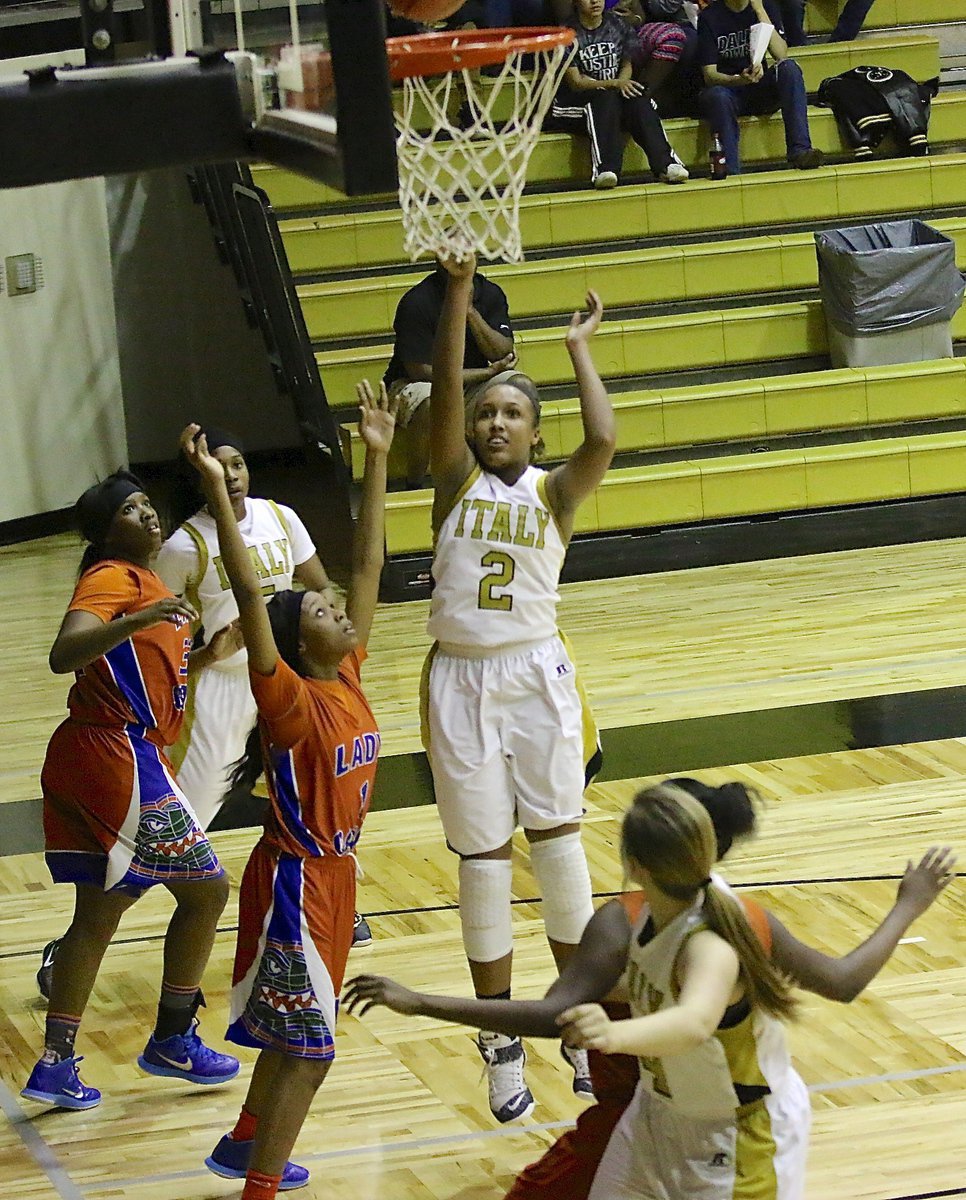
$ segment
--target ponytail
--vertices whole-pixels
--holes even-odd
[[[735,949],[740,965],[740,979],[751,1008],[758,1008],[776,1018],[789,1019],[795,1015],[797,1002],[792,992],[790,982],[776,967],[765,951],[760,940],[749,923],[739,902],[732,896],[712,882],[707,888],[702,911],[707,927]]]
[[[280,658],[299,675],[304,674],[305,669],[300,650],[300,630],[301,608],[304,593],[290,589],[275,592],[266,606],[274,641]],[[257,723],[248,736],[243,756],[231,767],[229,787],[234,788],[243,786],[250,791],[264,770],[264,759],[259,724]]]
[[[705,888],[702,913],[708,928],[735,949],[740,965],[740,978],[750,1004],[776,1017],[790,1017],[796,1008],[789,982],[772,964],[736,899],[709,881],[717,850],[715,830],[706,807],[686,788],[671,781],[639,792],[624,819],[622,830],[622,853],[648,870],[656,887],[672,898],[690,902]],[[741,804],[736,790],[729,793],[722,811],[748,814],[747,791]]]
[[[259,722],[255,723],[246,740],[243,756],[230,767],[228,790],[243,788],[249,792],[253,789],[258,779],[264,771],[264,760]]]

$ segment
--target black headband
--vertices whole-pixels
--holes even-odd
[[[241,440],[235,434],[220,428],[206,425],[203,429],[205,435],[209,452],[213,453],[218,449],[227,446],[236,450],[244,457],[245,451]]]
[[[77,527],[85,540],[95,545],[103,545],[112,521],[122,503],[131,495],[145,490],[141,481],[130,472],[122,471],[108,476],[105,480],[88,488],[77,501],[75,507],[75,519]]]
[[[304,593],[292,590],[282,590],[275,593],[268,603],[267,608],[273,635],[280,658],[297,673],[302,674],[303,670],[299,648],[299,639],[301,607]]]

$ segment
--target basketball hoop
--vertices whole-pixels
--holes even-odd
[[[403,84],[403,100],[396,113],[398,174],[405,249],[413,261],[424,253],[452,255],[460,261],[473,252],[485,258],[519,262],[523,257],[519,226],[519,202],[526,180],[526,170],[546,112],[575,50],[573,29],[530,28],[479,30],[388,39],[386,43],[391,77]],[[508,96],[512,112],[502,125],[495,115]],[[498,73],[480,78],[479,68],[503,64]],[[429,129],[418,129],[429,117]]]

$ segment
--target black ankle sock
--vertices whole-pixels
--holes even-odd
[[[476,994],[476,998],[482,1000],[511,1000],[511,989],[507,988],[505,991],[495,994],[485,995],[478,993]]]
[[[73,1058],[76,1034],[79,1026],[79,1018],[49,1014],[46,1019],[44,1060],[53,1063]]]
[[[197,1009],[204,1002],[199,989],[186,998],[173,994],[167,989],[163,988],[158,1007],[154,1038],[159,1041],[163,1041],[175,1035],[184,1035],[190,1028]]]

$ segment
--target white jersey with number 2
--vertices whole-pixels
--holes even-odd
[[[530,465],[511,486],[494,474],[475,467],[437,530],[433,570],[434,586],[427,632],[439,643],[489,651],[521,643],[532,643],[553,637],[557,631],[558,580],[567,549],[546,495],[547,472]]]

